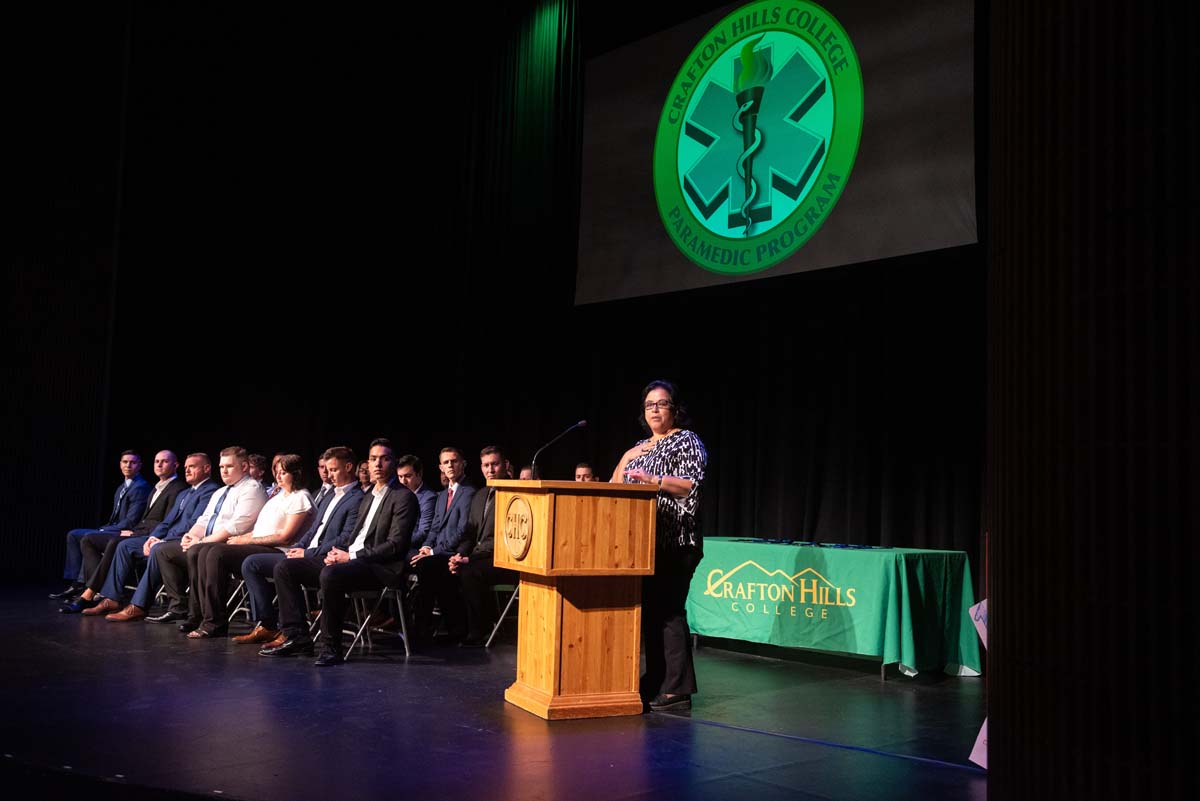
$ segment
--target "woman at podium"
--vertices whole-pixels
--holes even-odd
[[[681,711],[691,709],[691,695],[697,691],[685,605],[691,580],[702,554],[702,539],[696,528],[696,515],[707,457],[704,444],[687,426],[691,423],[674,385],[664,380],[651,381],[643,390],[640,422],[649,437],[638,442],[623,455],[610,481],[658,485],[655,572],[643,580],[642,631],[647,666],[640,690],[652,709]]]

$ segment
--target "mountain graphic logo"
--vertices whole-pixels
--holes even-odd
[[[706,588],[703,594],[716,598],[729,598],[741,600],[781,602],[794,602],[838,606],[854,606],[857,601],[855,588],[844,588],[834,583],[811,566],[793,574],[781,569],[769,570],[753,560],[748,560],[727,571],[721,568],[711,569],[706,578]]]

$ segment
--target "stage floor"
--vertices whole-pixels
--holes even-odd
[[[434,646],[405,659],[398,639],[378,637],[375,651],[339,667],[317,669],[308,658],[268,659],[228,640],[188,641],[171,626],[148,623],[120,624],[58,613],[58,604],[45,597],[55,586],[0,591],[0,633],[9,644],[2,666],[1,776],[12,782],[41,785],[41,797],[149,799],[195,797],[272,800],[437,798],[532,799],[835,799],[839,801],[986,799],[986,775],[966,761],[985,714],[984,679],[935,676],[879,678],[878,668],[794,662],[702,647],[696,657],[699,688],[690,717],[662,714],[616,719],[547,722],[503,702],[503,691],[515,678],[515,623],[489,652]]]

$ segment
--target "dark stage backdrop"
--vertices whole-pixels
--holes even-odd
[[[44,404],[49,389],[35,387],[22,409],[44,429],[85,425],[103,433],[70,459],[70,469],[103,475],[82,488],[85,503],[58,508],[52,482],[26,481],[22,502],[46,512],[4,532],[32,553],[20,573],[45,579],[61,569],[63,531],[98,518],[116,478],[116,454],[124,448],[215,451],[234,442],[259,452],[296,451],[312,463],[322,447],[345,442],[361,452],[372,436],[385,435],[431,464],[440,445],[458,443],[472,459],[486,443],[507,446],[516,465],[566,425],[585,417],[590,424],[543,455],[545,474],[564,478],[581,459],[606,472],[641,433],[636,423],[640,388],[654,376],[680,382],[711,460],[702,517],[703,532],[966,549],[979,572],[979,510],[984,410],[984,279],[980,249],[971,246],[742,285],[573,308],[582,59],[631,33],[563,2],[488,12],[465,22],[455,42],[414,34],[401,40],[362,19],[278,16],[239,6],[198,19],[174,9],[137,7],[130,17],[131,41],[115,303],[103,291],[70,296],[113,324],[111,382],[75,380],[110,400],[104,423],[95,403]],[[75,358],[77,346],[106,351],[91,337],[48,345],[26,338],[24,346],[42,362]],[[120,140],[111,116],[86,119],[90,138]],[[471,48],[479,63],[427,65],[447,49]],[[61,267],[49,258],[17,287],[21,293],[38,274],[50,282]],[[54,458],[34,448],[39,473],[52,474]],[[52,152],[34,148],[37,164],[56,170]],[[105,84],[115,104],[122,95],[118,73]],[[18,327],[37,319],[32,306]],[[669,25],[650,14],[643,25]]]

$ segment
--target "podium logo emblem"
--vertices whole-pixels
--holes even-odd
[[[528,552],[532,541],[533,527],[533,516],[531,508],[527,501],[521,496],[514,496],[509,502],[505,512],[503,533],[506,546],[514,560],[519,561],[523,560]]]
[[[775,265],[805,245],[825,222],[843,191],[857,153],[862,128],[863,86],[857,56],[846,32],[828,10],[805,0],[773,0],[748,4],[728,15],[700,39],[676,76],[660,116],[653,156],[654,185],[658,208],[670,239],[687,258],[706,270],[726,274],[747,274]]]

